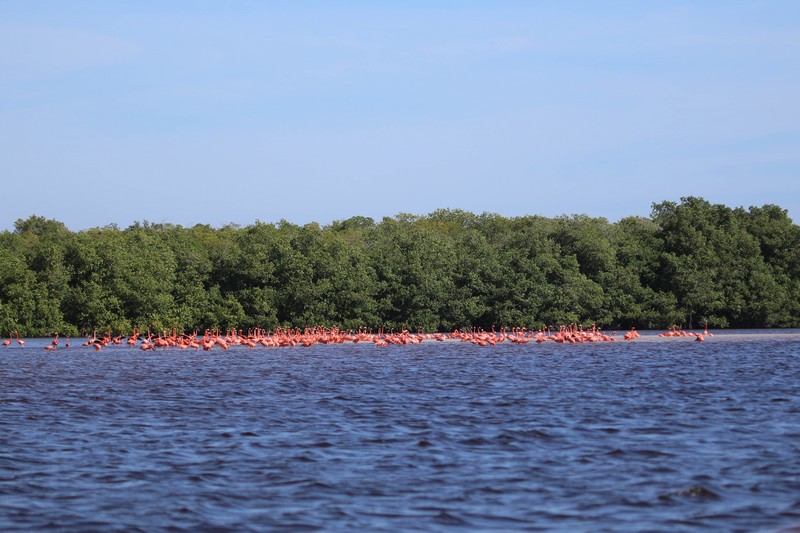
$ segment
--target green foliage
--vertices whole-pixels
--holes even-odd
[[[582,215],[552,218],[533,216],[511,218],[442,208],[426,216],[402,214],[379,221],[358,216],[322,227],[316,224],[298,226],[285,221],[218,228],[202,225],[189,228],[168,224],[136,223],[122,231],[114,225],[72,233],[60,222],[37,216],[15,222],[14,230],[0,233],[0,334],[19,330],[21,336],[88,333],[102,331],[218,329],[316,325],[440,331],[477,326],[485,329],[516,326],[532,328],[568,323],[595,324],[608,328],[664,328],[674,324],[694,328],[708,321],[712,327],[797,327],[800,323],[800,230],[789,218],[786,211],[775,205],[733,209],[690,196],[678,202],[654,203],[651,218],[629,217],[615,223]]]

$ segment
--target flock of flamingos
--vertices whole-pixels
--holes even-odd
[[[617,336],[604,333],[594,325],[588,329],[575,325],[569,325],[529,332],[524,328],[516,328],[486,331],[480,328],[472,328],[468,331],[455,330],[450,333],[412,333],[404,329],[399,332],[379,330],[375,333],[365,329],[344,331],[337,328],[316,327],[303,329],[279,328],[273,331],[268,331],[257,328],[244,334],[241,330],[227,330],[223,336],[219,331],[206,330],[201,338],[196,331],[191,334],[165,331],[154,336],[149,329],[145,337],[136,328],[131,336],[112,336],[110,331],[99,338],[96,331],[80,345],[99,351],[105,347],[118,345],[139,346],[140,350],[175,349],[211,350],[216,347],[226,350],[233,346],[243,346],[249,348],[260,346],[271,348],[303,346],[307,347],[318,344],[370,343],[378,347],[386,347],[390,345],[414,345],[429,341],[457,341],[482,346],[493,346],[505,342],[519,344],[552,342],[566,344],[605,342],[614,342],[618,340]],[[657,336],[661,337],[685,338],[689,337],[701,342],[712,335],[706,323],[704,333],[684,331],[674,326]],[[2,341],[6,348],[16,342],[22,348],[26,343],[16,332],[9,332],[9,339]],[[631,341],[641,337],[635,328],[621,335],[623,340]],[[61,345],[57,332],[54,339],[43,348],[54,352]],[[63,342],[63,348],[70,348],[70,342],[68,338]],[[16,333],[16,340],[12,334]]]

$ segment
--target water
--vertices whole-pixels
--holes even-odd
[[[332,345],[290,349],[243,348],[205,352],[171,350],[153,353],[121,346],[97,352],[76,346],[53,353],[41,349],[46,340],[30,341],[25,349],[0,347],[0,530],[124,531],[299,531],[496,530],[643,531],[777,531],[800,524],[800,335],[719,334],[705,342],[647,337],[629,343],[500,345],[490,349],[454,342],[379,349],[369,345]]]

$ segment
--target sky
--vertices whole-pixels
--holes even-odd
[[[359,215],[379,219],[405,213],[424,215],[442,207],[507,216],[584,214],[616,221],[627,216],[650,216],[652,204],[694,196],[732,207],[777,204],[798,224],[800,206],[800,2],[759,0],[695,1],[422,1],[384,2],[348,1],[45,1],[0,1],[0,230],[13,229],[15,220],[35,215],[62,221],[73,231],[115,224],[123,229],[136,221],[179,224],[248,225],[257,221],[325,224]]]

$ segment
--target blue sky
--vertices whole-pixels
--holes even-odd
[[[11,229],[15,220],[35,214],[63,221],[72,230],[145,220],[185,225],[267,222],[328,223],[360,214],[378,219],[402,212],[424,215],[440,207],[498,213],[505,216],[583,214],[616,220],[629,215],[649,216],[652,203],[695,195],[730,207],[778,204],[800,222],[800,7],[795,1],[431,2],[88,1],[28,2],[0,2],[0,170],[4,192],[0,229]]]

